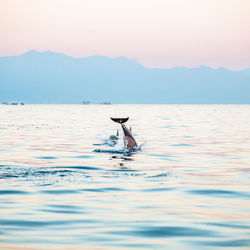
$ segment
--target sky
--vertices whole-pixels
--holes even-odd
[[[200,65],[205,65],[216,68],[223,67],[236,70],[250,67],[250,0],[0,0],[0,56],[19,55],[31,50],[61,52],[74,57],[84,57],[96,55],[102,55],[112,57],[125,56],[129,58],[134,58],[147,67],[170,68],[175,66],[196,67]]]

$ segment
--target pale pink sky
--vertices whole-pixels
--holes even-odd
[[[33,49],[41,51],[49,50],[57,52],[61,52],[74,57],[83,57],[95,55],[101,55],[113,57],[124,56],[135,58],[144,65],[150,67],[167,67],[180,66],[195,67],[201,64],[213,67],[223,66],[232,69],[239,69],[250,67],[250,0],[0,0],[0,55],[18,55]]]

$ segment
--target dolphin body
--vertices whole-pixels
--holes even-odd
[[[128,121],[129,117],[125,118],[112,118],[111,116],[111,120],[113,120],[115,122],[120,123],[124,133],[125,137],[125,143],[126,149],[130,150],[128,151],[133,151],[137,149],[138,147],[137,143],[132,135],[131,129],[128,129],[125,125],[124,123]]]

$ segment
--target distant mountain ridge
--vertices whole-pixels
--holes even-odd
[[[205,66],[194,68],[176,67],[168,69],[155,68],[151,69],[145,67],[135,60],[124,57],[111,58],[103,56],[95,56],[83,58],[75,58],[59,53],[49,51],[41,52],[33,50],[19,56],[0,57],[0,102],[8,101],[17,101],[27,103],[80,103],[83,101],[89,101],[92,103],[99,103],[103,101],[110,101],[113,103],[126,103],[193,104],[250,104],[250,69],[234,71],[224,68],[215,69]]]

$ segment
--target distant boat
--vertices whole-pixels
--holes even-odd
[[[91,101],[82,101],[82,104],[86,105],[91,103],[89,102]]]
[[[110,102],[103,102],[99,104],[106,105],[110,105],[112,103]]]
[[[17,102],[9,102],[11,103],[6,102],[2,102],[2,105],[19,105],[19,103]],[[22,103],[21,101],[20,105],[24,105],[23,101]]]

